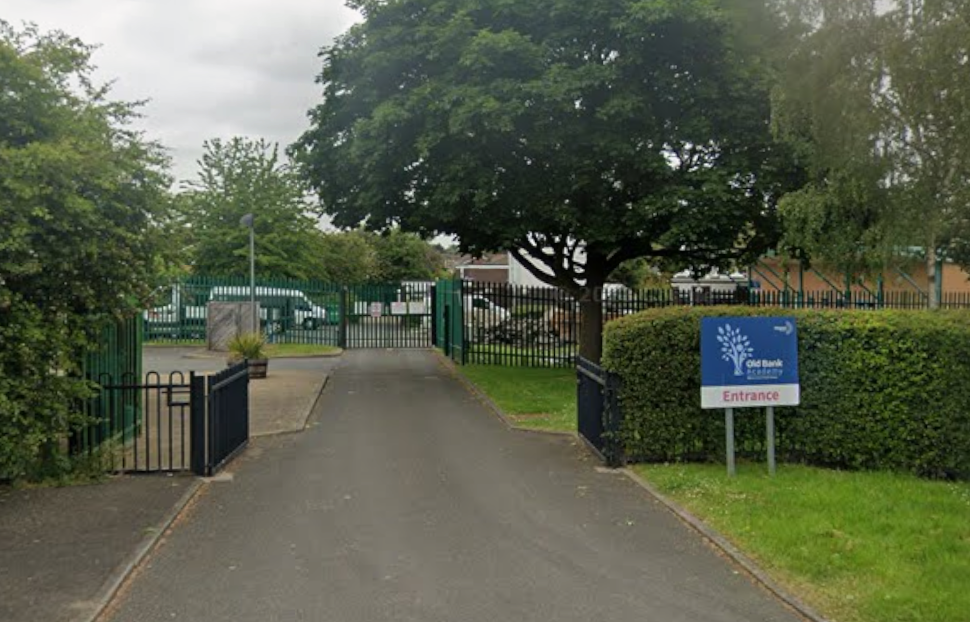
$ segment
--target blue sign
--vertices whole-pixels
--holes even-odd
[[[790,317],[718,317],[701,319],[702,408],[731,408],[798,405],[800,396],[797,351],[797,332],[795,319]]]

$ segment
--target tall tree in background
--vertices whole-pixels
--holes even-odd
[[[191,270],[204,275],[246,275],[249,271],[249,230],[240,225],[240,218],[249,213],[255,214],[256,270],[260,277],[317,278],[323,275],[318,254],[320,233],[316,228],[316,220],[308,214],[303,183],[286,159],[280,157],[277,146],[264,141],[237,137],[226,142],[216,139],[205,142],[197,179],[185,184],[185,191],[178,197]]]
[[[41,33],[33,26],[19,31],[0,20],[0,480],[22,476],[37,459],[43,447],[56,447],[67,432],[85,422],[74,407],[87,392],[85,382],[78,380],[80,360],[106,318],[139,312],[147,298],[161,248],[166,242],[158,227],[169,220],[167,163],[158,146],[146,141],[129,126],[138,109],[135,105],[109,99],[109,89],[92,81],[91,47],[60,32]]]
[[[331,283],[344,284],[358,284],[377,280],[378,271],[378,255],[370,233],[359,230],[346,231],[321,234],[316,253],[316,259],[322,270],[321,278]]]
[[[373,241],[377,257],[376,281],[395,282],[405,280],[432,280],[440,276],[444,269],[444,257],[426,241],[414,234],[402,231],[394,227],[382,235],[374,236]]]
[[[459,237],[462,252],[479,253],[506,248],[522,260],[538,279],[566,290],[582,303],[581,355],[598,361],[601,354],[602,308],[597,295],[608,275],[625,261],[639,257],[702,268],[758,254],[775,243],[775,202],[787,165],[771,141],[766,63],[756,37],[742,36],[738,19],[773,23],[761,2],[690,0],[538,0],[524,3],[501,0],[358,0],[349,4],[363,13],[364,20],[323,51],[323,103],[312,111],[312,126],[295,147],[306,174],[338,226],[398,227],[427,236],[442,232]]]
[[[970,211],[970,55],[970,0],[814,0],[799,3],[793,20],[800,24],[803,33],[793,48],[776,104],[779,131],[796,145],[812,169],[812,182],[804,189],[785,198],[782,208],[788,245],[799,249],[807,255],[855,271],[879,269],[911,256],[916,249],[923,254],[929,279],[930,307],[938,307],[938,259],[947,255],[970,265],[970,253],[965,253]]]

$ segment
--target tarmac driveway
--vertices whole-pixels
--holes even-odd
[[[135,622],[182,620],[249,622],[279,620],[505,622],[533,621],[790,622],[798,619],[719,557],[641,489],[621,475],[602,471],[573,439],[510,431],[468,393],[428,351],[354,351],[345,353],[317,407],[315,426],[302,435],[260,438],[232,468],[233,481],[213,483],[117,599],[105,619]]]

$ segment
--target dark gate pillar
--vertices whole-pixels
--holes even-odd
[[[191,372],[190,377],[190,464],[192,472],[197,475],[202,476],[207,475],[206,452],[206,404],[205,377]]]
[[[440,347],[437,328],[438,324],[438,311],[437,288],[437,284],[432,284],[430,291],[430,300],[431,304],[430,311],[431,317],[430,321],[431,339],[431,343],[433,347]]]
[[[340,296],[339,311],[340,318],[338,340],[338,346],[346,350],[347,346],[347,336],[349,320],[348,315],[348,309],[349,305],[348,296],[348,289],[345,285],[341,290]]]

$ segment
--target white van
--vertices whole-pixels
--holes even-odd
[[[260,303],[260,316],[263,321],[269,320],[280,325],[274,326],[274,331],[284,327],[301,327],[307,330],[314,330],[326,322],[326,309],[315,304],[300,290],[257,286],[254,293],[256,301]],[[249,302],[251,294],[249,286],[217,286],[212,289],[209,300],[227,302]]]

